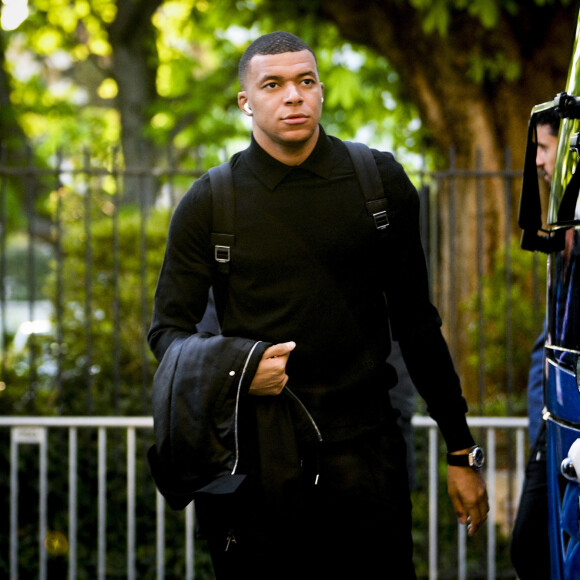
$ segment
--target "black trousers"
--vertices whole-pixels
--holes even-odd
[[[550,560],[548,526],[548,501],[546,447],[546,426],[543,422],[536,442],[531,452],[526,468],[525,479],[511,539],[510,552],[512,563],[520,580],[550,580]]]
[[[209,504],[195,502],[198,521],[209,546],[217,580],[225,580],[243,577],[274,580],[322,578],[349,579],[391,578],[395,580],[412,580],[416,578],[412,562],[411,506],[406,469],[405,443],[398,427],[394,421],[377,432],[368,433],[353,440],[323,444],[319,454],[319,481],[317,485],[308,483],[299,501],[292,501],[290,506],[280,506],[270,501],[264,501],[259,493],[250,493],[236,510],[236,523],[229,529],[230,524],[221,521]]]

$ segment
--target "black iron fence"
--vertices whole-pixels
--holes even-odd
[[[172,167],[124,168],[114,155],[107,161],[94,160],[86,153],[80,156],[56,156],[51,167],[40,167],[32,161],[25,167],[15,167],[0,159],[0,414],[135,415],[150,414],[149,392],[155,365],[144,338],[151,318],[152,296],[164,249],[167,227],[172,209],[202,169],[178,170]],[[484,171],[480,166],[467,170],[456,168],[453,163],[446,171],[411,174],[422,199],[422,233],[431,277],[433,298],[445,321],[444,330],[459,369],[473,414],[525,415],[525,391],[530,349],[543,321],[545,258],[521,251],[515,222],[521,175],[519,170]],[[127,198],[140,200],[138,204],[126,203]]]

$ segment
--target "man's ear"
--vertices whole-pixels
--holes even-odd
[[[252,113],[251,108],[248,101],[246,91],[242,91],[238,93],[238,105],[241,110],[248,116],[252,116]]]

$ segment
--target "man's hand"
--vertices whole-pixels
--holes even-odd
[[[290,354],[296,345],[293,341],[274,345],[265,350],[249,389],[249,394],[258,396],[277,395],[281,393],[288,381],[288,376],[286,373],[286,365]]]
[[[488,499],[485,480],[479,471],[475,471],[470,467],[466,467],[448,466],[448,492],[453,504],[459,522],[463,524],[468,523],[467,530],[470,536],[476,533],[481,524],[486,520],[489,509]]]

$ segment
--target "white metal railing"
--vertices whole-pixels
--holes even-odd
[[[9,580],[19,580],[19,477],[19,449],[21,445],[38,445],[39,453],[38,484],[38,570],[36,577],[40,580],[47,580],[47,503],[49,483],[48,478],[48,431],[54,429],[68,429],[68,579],[77,579],[78,563],[78,460],[79,452],[77,435],[80,429],[96,429],[98,474],[97,491],[97,549],[96,566],[98,580],[105,579],[107,570],[107,553],[106,532],[108,508],[107,499],[107,432],[116,429],[126,429],[126,488],[127,518],[126,577],[130,580],[136,579],[137,540],[136,535],[136,438],[137,430],[152,430],[153,422],[150,417],[0,417],[0,429],[10,429],[10,490],[0,490],[2,494],[10,493]],[[473,417],[468,419],[470,427],[483,429],[486,434],[486,477],[490,502],[490,511],[487,523],[487,579],[496,579],[497,469],[497,454],[496,435],[498,430],[515,432],[515,471],[512,475],[516,490],[515,505],[522,484],[528,450],[526,445],[527,419],[522,417]],[[415,416],[412,423],[416,430],[426,429],[428,433],[429,463],[428,475],[429,519],[429,579],[438,579],[438,490],[439,432],[434,422],[429,417]],[[166,548],[165,527],[165,499],[156,491],[156,578],[160,580],[165,577],[165,552]],[[185,511],[185,529],[183,542],[185,557],[183,576],[186,580],[194,579],[194,512],[191,503]],[[458,526],[457,579],[467,579],[467,537],[464,526]]]
[[[525,466],[528,450],[525,444],[528,420],[522,417],[472,417],[467,420],[472,429],[481,428],[486,431],[486,458],[485,473],[488,490],[490,509],[487,522],[487,580],[496,580],[496,557],[497,489],[496,480],[497,470],[496,430],[515,430],[516,435],[515,464],[515,472],[514,476],[516,493],[514,500],[516,506],[524,476]],[[429,483],[428,487],[429,501],[429,579],[434,580],[438,579],[438,488],[438,429],[434,421],[427,417],[417,416],[413,418],[414,428],[426,428],[429,432]],[[466,562],[467,558],[467,534],[464,526],[458,526],[458,563],[457,580],[465,580],[467,576]]]

